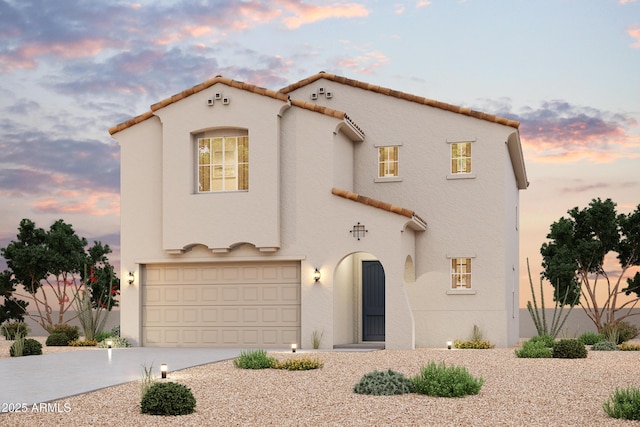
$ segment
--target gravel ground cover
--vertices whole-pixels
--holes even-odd
[[[587,359],[517,359],[512,348],[483,350],[420,349],[411,351],[329,352],[268,353],[280,359],[299,357],[316,357],[324,363],[324,368],[311,371],[288,371],[271,369],[254,371],[234,368],[231,360],[169,373],[169,380],[181,383],[191,388],[197,400],[196,412],[190,415],[175,417],[163,417],[140,414],[140,381],[129,383],[57,401],[60,412],[20,413],[0,414],[0,425],[15,426],[290,426],[611,426],[639,425],[637,422],[612,419],[602,411],[602,404],[617,387],[640,386],[640,352],[590,352]],[[367,396],[353,393],[353,387],[363,375],[374,370],[392,369],[409,376],[418,374],[420,367],[432,361],[465,366],[473,376],[482,376],[486,380],[479,394],[462,398],[437,398],[412,394],[396,396]],[[92,351],[92,349],[52,348],[44,346],[44,353],[63,351]],[[0,337],[0,357],[8,357],[8,344]]]

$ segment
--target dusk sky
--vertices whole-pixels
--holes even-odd
[[[0,248],[15,238],[20,219],[29,218],[45,229],[59,217],[72,224],[80,235],[112,245],[112,262],[119,264],[119,145],[107,134],[110,127],[149,110],[149,105],[218,75],[276,90],[323,70],[330,73],[518,120],[530,187],[521,193],[521,305],[527,301],[526,258],[531,262],[534,278],[538,277],[541,260],[539,251],[551,224],[575,206],[584,207],[595,197],[610,198],[617,203],[619,212],[631,212],[640,201],[640,0],[448,0],[414,1],[340,0],[198,1],[0,0]]]

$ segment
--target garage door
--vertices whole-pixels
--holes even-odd
[[[288,347],[291,343],[300,342],[300,262],[279,262],[275,263],[176,264],[147,265],[143,269],[142,306],[142,342],[144,346],[190,347]]]

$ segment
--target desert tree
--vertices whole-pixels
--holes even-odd
[[[640,204],[630,214],[617,214],[616,205],[611,199],[602,200],[598,198],[592,200],[588,207],[583,209],[576,207],[568,211],[568,217],[562,217],[551,225],[547,237],[549,241],[543,244],[540,251],[543,258],[541,275],[548,280],[554,288],[554,300],[558,301],[562,296],[570,301],[576,300],[600,331],[605,324],[618,320],[622,320],[634,314],[633,310],[640,301],[640,273],[631,278],[627,276],[640,265]],[[612,269],[605,268],[605,261],[612,258],[615,253],[620,268]]]

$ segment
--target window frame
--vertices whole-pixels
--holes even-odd
[[[476,138],[464,138],[462,139],[449,139],[446,141],[448,145],[449,161],[447,179],[453,180],[458,179],[471,179],[476,178],[475,168],[473,157],[473,153],[475,150],[474,145],[476,141]],[[469,153],[468,157],[454,157],[453,151],[455,146],[459,144],[469,144]],[[466,172],[454,172],[454,162],[456,159],[468,162],[470,171]]]
[[[399,168],[400,164],[400,148],[402,145],[402,143],[382,143],[378,144],[373,144],[377,151],[376,172],[376,176],[373,181],[379,183],[384,182],[395,182],[402,181]],[[382,162],[391,163],[395,162],[396,175],[382,176],[380,174],[381,170]],[[381,160],[381,156],[383,149],[388,149],[390,148],[395,149],[395,160]]]
[[[249,135],[246,129],[227,128],[218,130],[204,132],[194,135],[195,157],[195,194],[201,194],[243,192],[249,191]],[[208,162],[202,162],[201,151],[202,143],[205,139],[208,146]],[[202,185],[204,175],[208,176],[208,186]],[[216,173],[219,173],[219,186],[214,185]],[[234,188],[227,188],[230,180],[235,180]],[[220,151],[215,151],[214,144],[219,144]],[[233,159],[228,159],[228,153],[233,153]],[[208,173],[202,174],[203,169],[208,169]],[[218,157],[213,153],[219,153]],[[200,189],[204,187],[209,189]]]
[[[449,270],[448,278],[447,293],[449,295],[472,295],[476,294],[477,289],[474,285],[475,280],[473,278],[475,267],[474,267],[476,255],[467,253],[458,253],[460,254],[447,255],[448,266]],[[468,279],[469,287],[454,287],[454,283],[456,283],[456,275],[461,275],[459,274],[467,275]],[[455,266],[462,265],[457,263],[458,260],[463,260],[468,261],[469,271],[467,272],[459,273]],[[463,263],[466,267],[467,262]]]

